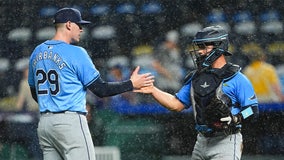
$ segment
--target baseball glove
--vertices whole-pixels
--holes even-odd
[[[220,100],[216,98],[213,98],[210,102],[205,109],[204,114],[205,120],[209,127],[211,127],[214,129],[218,130],[227,128],[228,126],[227,122],[223,122],[222,123],[221,118],[227,117],[231,117],[231,111],[230,107],[226,104],[224,103]]]

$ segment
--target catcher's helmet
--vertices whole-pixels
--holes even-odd
[[[200,58],[198,54],[194,55],[197,57],[195,60],[197,64],[197,66],[202,68],[205,67],[209,66],[218,58],[223,54],[226,56],[229,56],[233,54],[228,51],[229,44],[228,33],[220,26],[210,26],[203,29],[196,34],[192,42],[193,42],[193,46],[200,46],[213,45],[214,47],[212,51],[204,57],[205,56],[201,57]]]

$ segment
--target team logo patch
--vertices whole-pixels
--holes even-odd
[[[202,88],[206,88],[210,86],[210,85],[207,84],[207,82],[204,82],[204,84],[200,85]]]
[[[253,96],[249,98],[249,100],[253,100],[256,99],[255,93]]]
[[[223,86],[228,87],[230,86],[226,83],[223,83]]]

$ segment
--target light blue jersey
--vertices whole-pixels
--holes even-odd
[[[90,57],[87,53],[85,49],[81,47],[68,44],[62,41],[48,40],[36,47],[32,54],[30,58],[28,82],[30,86],[35,88],[36,90],[39,107],[40,112],[44,112],[48,110],[52,112],[70,111],[81,112],[86,112],[86,87],[97,79],[100,75],[98,71],[95,67]]]
[[[257,99],[255,96],[255,93],[251,83],[250,82],[241,72],[238,72],[234,77],[229,80],[224,82],[222,88],[223,92],[228,96],[229,96],[232,101],[233,106],[232,107],[232,114],[235,115],[239,113],[243,108],[241,107],[245,107],[251,105],[258,104]],[[176,96],[188,109],[192,104],[190,98],[191,82],[188,83],[182,87],[176,95]]]

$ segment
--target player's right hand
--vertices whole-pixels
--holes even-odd
[[[153,85],[151,86],[143,87],[139,89],[135,89],[134,92],[138,93],[151,94],[152,94],[154,89],[155,89],[155,86]]]
[[[133,72],[130,78],[131,82],[132,80],[133,88],[135,89],[139,89],[143,87],[153,86],[154,80],[154,76],[150,73],[139,74],[140,66],[137,66]]]

